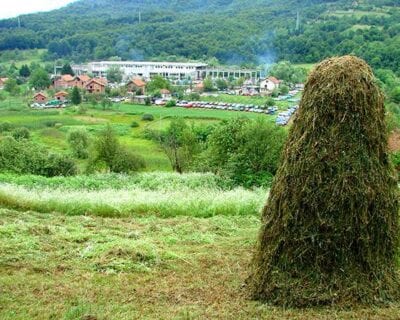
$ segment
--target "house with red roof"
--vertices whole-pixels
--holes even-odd
[[[36,103],[46,103],[48,99],[46,95],[44,93],[40,92],[38,93],[36,93],[33,98]]]
[[[269,94],[280,87],[282,81],[277,79],[276,77],[271,76],[260,82],[260,94]]]
[[[167,100],[171,99],[172,97],[171,92],[167,89],[161,89],[160,92],[162,99]]]
[[[134,78],[128,82],[126,86],[127,86],[128,91],[136,93],[140,92],[140,95],[144,95],[145,94],[145,90],[146,84],[142,79],[138,78]]]
[[[64,91],[59,91],[61,92],[57,92],[54,96],[54,99],[60,101],[65,101],[68,95],[68,93]]]
[[[106,89],[107,82],[103,81],[105,80],[101,78],[94,78],[85,84],[85,89],[90,93],[99,93],[97,94],[104,93],[105,91],[105,87]]]

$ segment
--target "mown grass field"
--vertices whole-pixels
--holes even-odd
[[[54,193],[59,203],[89,192],[96,198],[99,193],[111,201],[119,201],[118,192],[154,192],[146,200],[151,203],[154,197],[171,196],[172,202],[162,204],[171,213],[165,216],[154,210],[140,210],[116,216],[109,212],[90,210],[80,212],[46,207],[47,200],[33,209],[2,204],[0,210],[0,320],[49,319],[77,320],[88,319],[119,319],[309,319],[399,319],[400,305],[394,305],[382,308],[359,307],[353,310],[341,310],[330,308],[295,310],[272,307],[248,299],[245,284],[249,265],[260,225],[259,213],[267,195],[267,190],[248,190],[247,197],[238,189],[231,189],[213,175],[190,174],[186,175],[150,173],[134,176],[103,175],[88,177],[52,178],[0,175],[1,189],[15,195],[18,188],[31,192],[22,196],[25,201],[32,199],[40,202],[41,192]],[[203,217],[198,215],[195,203],[188,200],[192,192],[209,214]],[[212,207],[223,201],[236,202],[236,210],[230,205],[222,206],[217,213]],[[81,207],[78,201],[70,206]],[[235,197],[226,197],[231,192]],[[181,200],[174,195],[177,191]]]

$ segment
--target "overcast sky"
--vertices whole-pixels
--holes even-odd
[[[32,13],[42,11],[47,11],[59,8],[69,3],[76,1],[77,0],[6,0],[5,2],[1,1],[0,15],[0,19],[4,18],[8,18],[15,17],[21,14]]]

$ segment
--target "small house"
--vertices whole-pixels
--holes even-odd
[[[33,98],[36,103],[46,103],[48,99],[47,100],[47,96],[44,93],[40,92],[36,94],[35,94]]]
[[[277,89],[280,87],[281,81],[276,78],[272,76],[260,82],[260,93],[263,94],[268,94]]]
[[[128,91],[136,93],[136,92],[140,92],[141,95],[144,95],[145,91],[146,83],[142,80],[138,78],[136,78],[131,80],[127,83],[127,87]]]
[[[200,93],[202,93],[204,90],[204,83],[202,82],[197,83],[194,87],[193,90],[194,91]]]
[[[62,89],[70,88],[74,87],[75,83],[75,81],[74,77],[68,74],[60,76],[58,76],[53,79],[53,87],[56,89],[64,88]]]
[[[75,77],[73,83],[75,84],[72,86],[75,86],[81,89],[85,88],[85,85],[92,79],[87,75],[79,75]]]
[[[0,78],[0,89],[2,89],[4,87],[5,83],[8,79],[9,78]]]
[[[54,99],[60,101],[65,101],[68,95],[68,93],[64,91],[59,91],[61,92],[57,92],[54,96]]]
[[[90,93],[104,93],[105,91],[106,84],[101,80],[103,79],[95,78],[93,79],[92,79],[87,83],[85,85],[85,89]]]
[[[160,91],[161,97],[162,99],[167,100],[171,99],[172,97],[171,92],[167,89],[161,89]]]

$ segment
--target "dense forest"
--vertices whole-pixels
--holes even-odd
[[[17,49],[48,48],[48,59],[65,58],[78,62],[96,59],[160,59],[173,60],[192,59],[240,65],[245,64],[259,65],[283,59],[298,63],[309,63],[318,61],[328,56],[353,53],[364,58],[376,68],[387,68],[400,73],[400,22],[400,8],[398,0],[361,0],[357,1],[341,0],[289,0],[285,1],[271,0],[208,0],[170,1],[140,0],[136,1],[122,0],[81,0],[55,11],[21,16],[19,25],[17,19],[0,20],[0,50]]]

